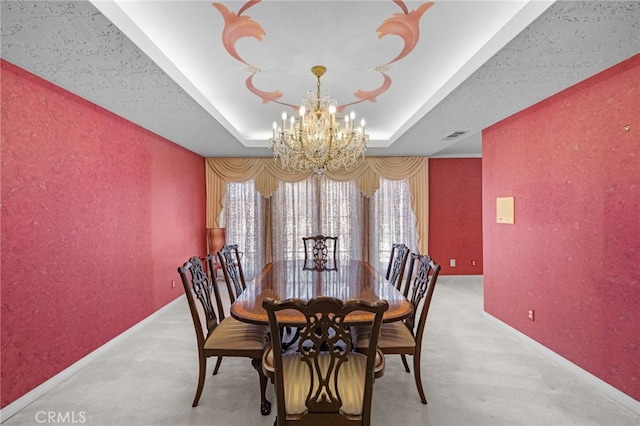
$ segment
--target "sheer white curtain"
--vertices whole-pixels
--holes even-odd
[[[272,238],[272,251],[274,260],[304,258],[304,250],[301,237],[320,234],[331,236],[338,236],[338,256],[343,259],[350,258],[362,259],[363,212],[362,196],[354,181],[340,182],[321,177],[312,176],[303,181],[293,183],[279,182],[279,188],[271,198]]]
[[[291,183],[279,181],[279,187],[272,197],[270,205],[272,260],[299,259],[304,257],[303,236],[321,234],[339,237],[338,256],[342,259],[350,258],[363,259],[363,243],[366,225],[363,198],[354,181],[339,182],[323,177],[312,176],[303,181]],[[411,196],[407,180],[389,180],[380,178],[380,187],[370,199],[369,208],[369,262],[380,272],[385,273],[393,243],[405,243],[413,253],[418,251],[417,244],[416,220],[411,207]],[[227,244],[237,244],[244,255],[242,262],[246,280],[252,280],[264,267],[265,253],[264,219],[266,202],[255,189],[253,180],[245,182],[227,182],[224,215]]]
[[[273,260],[282,260],[299,259],[304,257],[304,248],[301,237],[320,233],[320,228],[318,222],[318,188],[314,178],[309,178],[298,182],[279,182],[278,189],[271,198],[271,206],[272,254]]]
[[[404,243],[413,252],[418,252],[417,242],[416,219],[411,207],[411,196],[407,180],[388,180],[380,177],[380,187],[371,198],[370,219],[371,228],[370,235],[370,263],[380,272],[385,273],[389,261],[392,243]]]
[[[254,180],[243,182],[227,182],[224,204],[224,215],[226,232],[226,244],[238,244],[239,250],[243,255],[241,260],[244,275],[246,281],[252,280],[261,270],[264,264],[263,260],[264,252],[263,242],[264,238],[263,234],[264,200],[255,189]]]
[[[321,233],[332,236],[338,236],[338,259],[362,259],[363,225],[363,198],[354,181],[347,181],[339,182],[324,178],[319,181],[320,185],[320,211]]]

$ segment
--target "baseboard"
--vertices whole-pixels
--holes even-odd
[[[73,375],[126,338],[157,317],[166,310],[183,299],[186,296],[182,295],[158,310],[122,333],[79,360],[67,368],[13,402],[0,410],[0,423],[6,421],[18,412]]]
[[[483,311],[482,315],[489,320],[502,328],[523,342],[537,350],[581,379],[598,390],[635,413],[640,415],[640,401],[638,401],[585,370],[541,344],[514,328],[488,313]]]
[[[445,277],[454,278],[458,277],[463,278],[482,278],[484,274],[439,274],[439,278]]]
[[[438,278],[439,283],[444,281],[451,282],[459,281],[465,283],[469,282],[473,283],[482,282],[483,278],[483,275],[446,275],[440,274]]]

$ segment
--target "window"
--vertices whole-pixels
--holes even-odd
[[[370,212],[366,212],[364,198],[354,181],[339,182],[323,177],[312,176],[301,182],[280,182],[277,190],[268,202],[255,191],[254,181],[227,183],[224,214],[227,244],[238,244],[243,254],[242,265],[246,280],[251,280],[260,272],[265,263],[267,234],[265,226],[270,226],[272,260],[300,259],[304,257],[302,237],[320,234],[338,237],[338,259],[367,259],[365,251],[369,251],[368,261],[381,273],[385,273],[393,243],[404,243],[414,252],[418,251],[417,244],[416,221],[411,206],[411,197],[407,180],[394,181],[381,178],[379,190],[372,196],[368,204]],[[368,233],[369,247],[362,246]],[[366,231],[367,222],[370,229]]]
[[[338,257],[343,259],[350,258],[362,259],[362,196],[353,181],[340,182],[321,177],[312,176],[303,181],[291,183],[280,182],[279,188],[272,198],[272,226],[273,256],[274,260],[304,258],[304,250],[301,237],[320,234],[338,237]]]
[[[417,241],[416,220],[411,207],[411,194],[406,180],[388,180],[380,177],[380,187],[371,198],[370,220],[371,226],[370,238],[371,242],[370,254],[370,263],[380,272],[385,273],[391,253],[392,243],[404,243],[413,252],[418,252]]]
[[[264,201],[260,195],[255,189],[254,180],[243,182],[228,182],[226,186],[225,206],[224,214],[226,233],[226,244],[238,244],[239,251],[243,253],[241,261],[245,280],[250,281],[259,273],[264,265],[263,259],[264,251],[263,219]]]

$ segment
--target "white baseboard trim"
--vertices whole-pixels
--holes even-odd
[[[537,350],[587,383],[614,400],[637,414],[640,414],[640,401],[636,400],[592,374],[546,347],[518,330],[514,328],[488,313],[483,311],[482,316],[499,326],[520,340]]]
[[[6,421],[18,412],[73,375],[89,364],[89,363],[108,351],[127,337],[134,333],[185,297],[186,296],[182,295],[150,315],[141,321],[87,355],[76,362],[51,378],[0,410],[0,423]]]

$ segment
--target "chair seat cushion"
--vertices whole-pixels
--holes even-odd
[[[237,351],[241,350],[254,351],[262,351],[266,343],[266,335],[268,331],[268,326],[256,325],[239,321],[232,317],[226,317],[214,330],[214,331],[207,339],[204,345],[204,350],[230,350]]]
[[[305,413],[307,408],[305,402],[310,386],[310,368],[302,359],[301,355],[296,352],[289,352],[282,355],[283,363],[284,395],[286,414],[291,415],[299,415]],[[354,415],[361,415],[363,403],[366,365],[366,356],[352,351],[349,355],[349,361],[342,364],[338,376],[338,388],[342,403],[341,409],[345,414]],[[271,348],[263,359],[263,366],[267,374],[272,376],[275,366]],[[331,358],[329,354],[321,354],[318,358],[321,370],[326,372]],[[376,360],[376,370],[385,368],[383,355],[378,353]],[[317,377],[314,381],[314,393],[317,389],[318,382]],[[336,392],[332,381],[330,385],[332,391]]]
[[[415,348],[415,339],[407,327],[402,321],[395,321],[397,322],[385,323],[382,324],[378,346],[380,350],[387,354],[398,353],[405,353],[412,352]],[[360,350],[368,348],[369,344],[369,338],[371,331],[371,326],[356,326],[352,327],[352,334],[356,342],[356,347]]]

